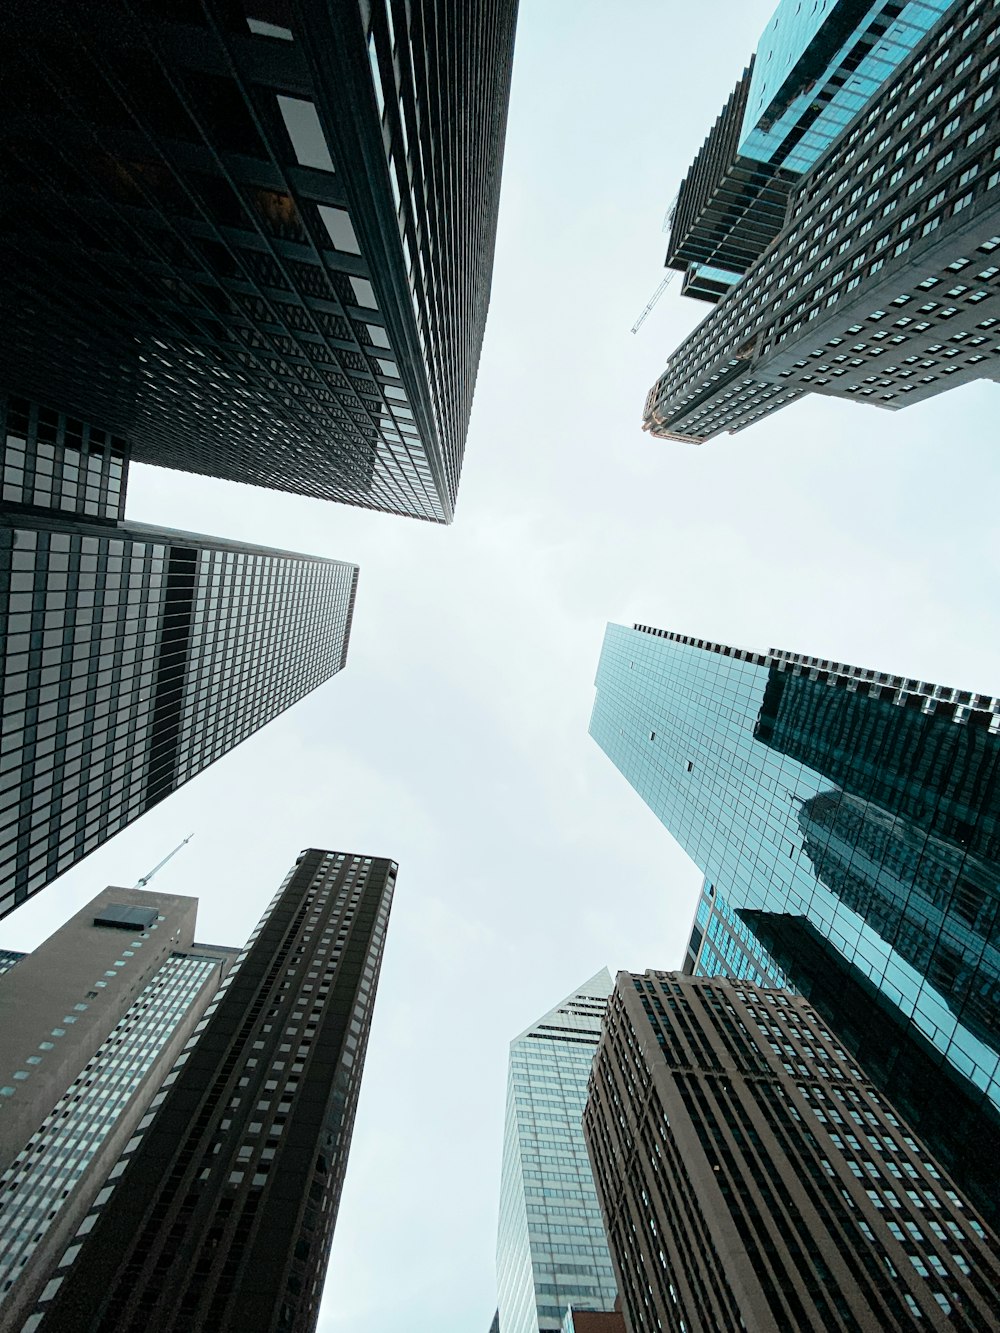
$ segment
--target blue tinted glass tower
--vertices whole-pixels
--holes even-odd
[[[992,1155],[1000,1148],[1000,739],[1000,704],[984,696],[784,652],[755,653],[646,627],[610,625],[601,657],[590,733],[703,872],[707,881],[687,968],[788,984],[810,996],[986,1211],[995,1214],[998,1200]]]
[[[614,983],[606,967],[511,1042],[497,1246],[498,1317],[502,1333],[546,1333],[560,1330],[566,1309],[609,1311],[615,1306],[616,1286],[581,1123],[593,1057],[600,1038],[602,1017]]]

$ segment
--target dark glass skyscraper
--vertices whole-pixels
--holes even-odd
[[[24,1333],[196,1333],[306,1333],[314,1328],[341,1194],[396,872],[392,861],[309,849],[299,856],[108,1176],[24,1325]]]
[[[973,379],[1000,376],[996,328],[1000,326],[1000,182],[997,83],[1000,18],[989,0],[830,0],[811,7],[782,0],[757,53],[680,188],[667,263],[686,272],[686,290],[719,303],[676,351],[645,401],[644,428],[660,438],[700,443],[723,431],[735,432],[808,392],[845,397],[893,410]]]
[[[992,1216],[1000,1207],[994,1166],[1000,1138],[1000,702],[974,693],[773,650],[762,654],[649,628],[610,625],[601,655],[591,734],[708,878],[717,925],[709,938],[701,931],[711,915],[701,907],[688,964],[792,986],[809,994],[980,1206]],[[822,1005],[813,981],[826,976]],[[866,1005],[873,1021],[858,1021]]]
[[[747,1333],[946,1329],[983,1333],[994,1325],[1000,1297],[998,1244],[927,1149],[803,998],[737,981],[694,979],[679,974],[647,971],[644,975],[619,973],[592,1075],[583,1124],[630,1333]]]
[[[0,229],[0,384],[122,437],[137,460],[446,523],[452,517],[489,299],[517,0],[364,0],[331,6],[319,0],[188,0],[154,3],[10,0],[0,17],[0,105],[5,121],[0,168],[9,200]]]
[[[158,1088],[209,1003],[236,952],[194,943],[196,900],[135,889],[110,888],[101,893],[0,980],[0,1236],[0,1325],[19,1330]]]
[[[0,639],[5,647],[0,680],[3,725],[0,740],[0,915],[4,914],[345,665],[358,571],[354,565],[121,521],[127,465],[123,441],[52,410],[11,398],[6,411],[4,504],[0,509]]]

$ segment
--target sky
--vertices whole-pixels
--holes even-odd
[[[700,876],[586,733],[604,624],[635,621],[760,650],[777,647],[993,694],[999,693],[997,385],[982,381],[897,413],[820,397],[806,398],[744,432],[695,447],[651,439],[639,429],[645,395],[675,346],[709,309],[670,288],[635,337],[629,330],[663,275],[662,215],[769,20],[772,0],[682,5],[673,0],[521,0],[492,300],[455,521],[447,528],[150,468],[131,471],[129,518],[354,561],[362,568],[347,669],[101,848],[1,925],[0,947],[30,949],[107,884],[131,885],[192,830],[196,837],[155,879],[156,889],[199,896],[199,939],[241,945],[300,849],[311,846],[393,857],[401,865],[319,1333],[486,1333],[496,1302],[494,1254],[508,1042],[598,969],[680,967]]]

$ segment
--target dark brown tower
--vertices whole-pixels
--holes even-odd
[[[392,861],[309,849],[302,853],[178,1061],[100,1193],[26,1327],[50,1333],[237,1333],[305,1333],[315,1327],[345,1170],[396,869]]]
[[[629,1332],[665,1329],[696,1333],[858,1330],[989,1330],[1000,1305],[998,1245],[919,1142],[803,998],[741,982],[648,971],[643,976],[619,972],[594,1068],[583,1122]]]

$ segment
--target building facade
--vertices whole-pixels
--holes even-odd
[[[644,975],[619,973],[593,1071],[584,1125],[630,1333],[646,1330],[769,1333],[773,1330],[990,1329],[1000,1302],[1000,1246],[933,1157],[803,998],[737,981],[710,980],[648,970]]]
[[[1000,267],[993,261],[1000,246],[1000,127],[998,89],[1000,18],[989,0],[957,0],[948,4],[849,4],[842,0],[793,15],[768,40],[775,56],[785,56],[791,82],[776,87],[781,63],[756,58],[741,131],[730,161],[720,141],[712,151],[711,179],[723,180],[746,157],[797,171],[782,228],[762,253],[725,291],[718,304],[677,350],[647,397],[643,427],[660,438],[700,443],[723,431],[736,432],[807,393],[829,394],[894,410],[962,383],[1000,374],[996,328],[1000,322]],[[836,52],[827,41],[822,61],[813,44],[849,13],[868,16]],[[705,218],[684,224],[719,237],[720,222],[707,203]],[[731,221],[746,231],[742,204]],[[793,7],[782,3],[775,20]]]
[[[740,914],[733,910],[711,882],[704,879],[683,966],[686,974],[721,975],[747,980],[756,985],[771,985],[792,989],[789,979],[777,963],[773,955]]]
[[[196,900],[133,889],[108,888],[0,980],[0,1196],[0,1323],[19,1328],[155,1093],[220,984],[230,960],[227,951],[193,942]]]
[[[720,949],[702,933],[692,966],[747,975],[805,990],[816,967],[813,951],[799,963],[787,926],[807,924],[840,961],[842,974],[858,978],[878,994],[894,1022],[879,1029],[888,1043],[876,1063],[902,1075],[918,1056],[938,1072],[933,1081],[906,1076],[907,1098],[897,1097],[901,1108],[983,1211],[993,1218],[1000,1207],[993,1163],[1000,1148],[1000,897],[1000,703],[982,695],[780,651],[758,653],[647,627],[610,626],[602,650],[590,733],[713,886],[712,913],[736,943]],[[836,1014],[836,992],[826,1015],[843,1042],[868,1040],[870,1033]],[[948,1122],[942,1120],[938,1090],[955,1089]],[[786,943],[772,955],[768,944],[781,926]]]
[[[315,1327],[345,1170],[397,866],[389,860],[310,849],[301,853],[156,1094],[46,1284],[22,1332],[124,1333],[259,1330],[263,1333],[302,1333]]]
[[[503,1333],[545,1333],[560,1330],[567,1307],[609,1312],[614,1306],[616,1290],[580,1123],[591,1063],[601,1031],[601,1019],[613,981],[605,968],[511,1042],[504,1138],[497,1248],[498,1318]]]
[[[6,914],[116,832],[342,668],[346,659],[358,574],[356,565],[128,522],[121,518],[128,462],[124,442],[38,404],[12,397],[6,399],[4,496],[0,514],[0,634],[5,646],[0,682],[4,726],[0,740],[0,915]]]
[[[517,0],[351,3],[213,0],[138,8],[121,0],[45,6],[17,0],[3,12],[0,75],[11,103],[0,168],[21,205],[7,214],[0,249],[0,295],[10,318],[0,336],[0,383],[119,436],[140,461],[446,523],[452,517],[489,299]]]

